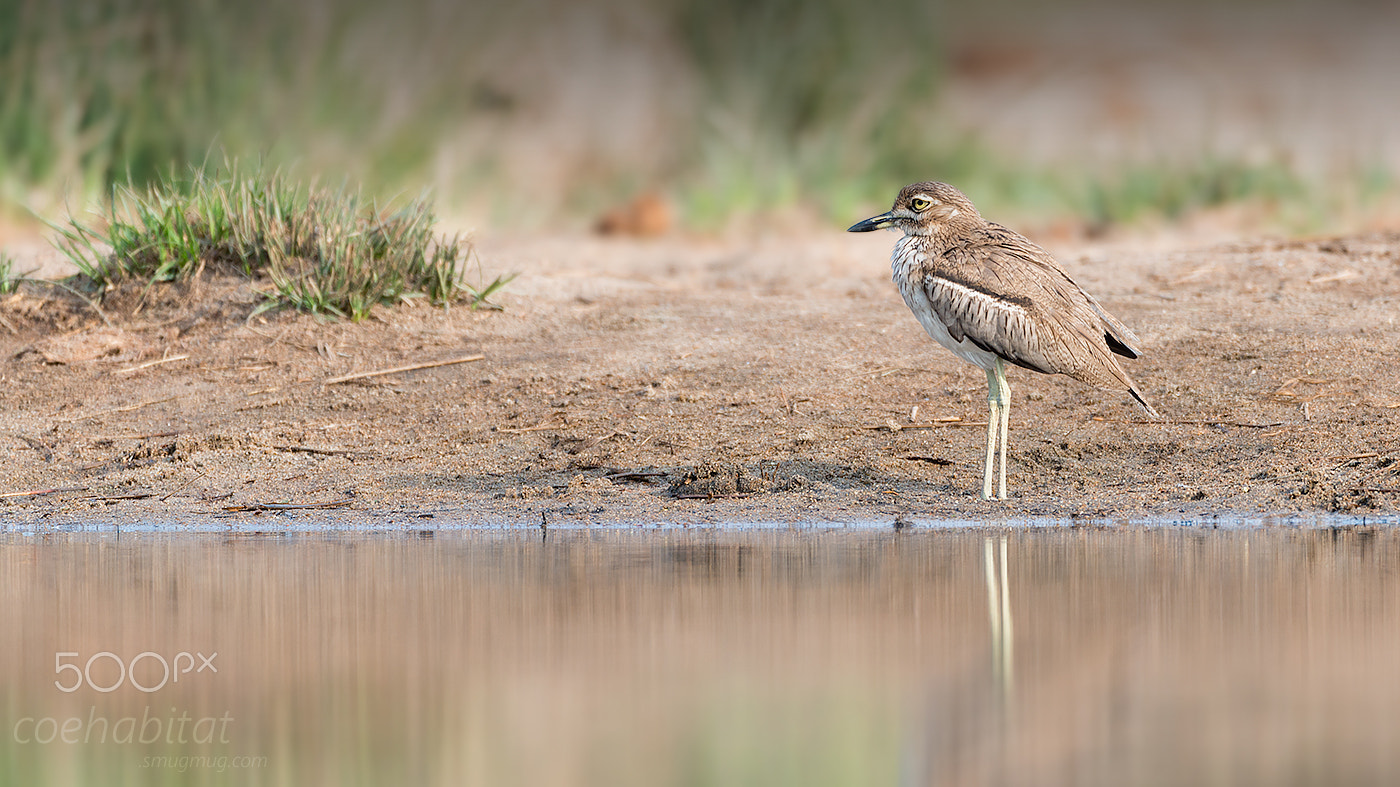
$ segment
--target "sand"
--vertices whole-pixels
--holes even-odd
[[[1010,520],[1185,521],[1324,514],[1392,515],[1400,498],[1400,234],[1380,234],[1300,240],[1063,242],[1047,244],[1081,285],[1138,332],[1147,355],[1123,365],[1164,418],[1150,423],[1125,394],[1014,369],[1007,502],[980,501],[986,405],[985,377],[926,338],[888,279],[893,234],[790,230],[764,236],[638,240],[567,236],[489,236],[478,240],[485,275],[520,273],[497,301],[504,311],[396,306],[357,324],[286,312],[249,316],[257,299],[248,282],[221,278],[107,295],[101,317],[51,286],[0,297],[0,526],[11,529],[201,525],[275,530],[308,527],[432,528],[468,525],[532,526],[1003,522]],[[483,359],[332,383],[337,376],[477,356]]]

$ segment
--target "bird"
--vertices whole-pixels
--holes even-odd
[[[1000,470],[995,499],[1006,500],[1006,451],[1011,393],[1005,375],[1007,364],[1046,374],[1063,374],[1095,387],[1124,390],[1154,419],[1159,416],[1114,357],[1140,358],[1139,337],[1085,292],[1047,251],[1009,228],[984,219],[968,197],[948,183],[925,181],[903,187],[889,211],[851,225],[849,233],[886,229],[904,232],[891,253],[892,277],[909,309],[932,338],[959,357],[985,370],[989,391],[989,416],[982,499],[993,500],[993,459],[1000,446]]]

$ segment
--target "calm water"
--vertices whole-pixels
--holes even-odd
[[[5,784],[516,785],[888,785],[1388,784],[1400,782],[1400,533],[1392,529],[1049,529],[1008,531],[846,530],[463,532],[431,536],[65,535],[6,537],[0,544],[0,779]]]

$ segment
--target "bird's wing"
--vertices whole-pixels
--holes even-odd
[[[1012,363],[1043,373],[1073,374],[1093,359],[1107,356],[1108,347],[1105,312],[1065,274],[1048,254],[1011,231],[992,225],[987,234],[945,251],[940,262],[928,272],[922,285],[937,316],[955,340],[966,339]],[[1132,334],[1114,320],[1128,337]]]

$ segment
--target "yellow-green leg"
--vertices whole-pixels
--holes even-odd
[[[1006,482],[1006,449],[1009,421],[1010,390],[1005,378],[1005,367],[1002,359],[997,359],[993,369],[986,370],[989,390],[989,411],[987,447],[982,498],[988,500],[993,499],[993,480],[994,464],[1000,443],[1000,470],[996,499],[1007,499]]]
[[[999,499],[1003,500],[1007,499],[1006,476],[1006,455],[1008,443],[1009,414],[1011,397],[1009,385],[1005,379],[1005,364],[998,358],[996,371],[999,379],[1001,396],[1000,407],[1000,439],[999,443],[1000,461],[999,486]]]

